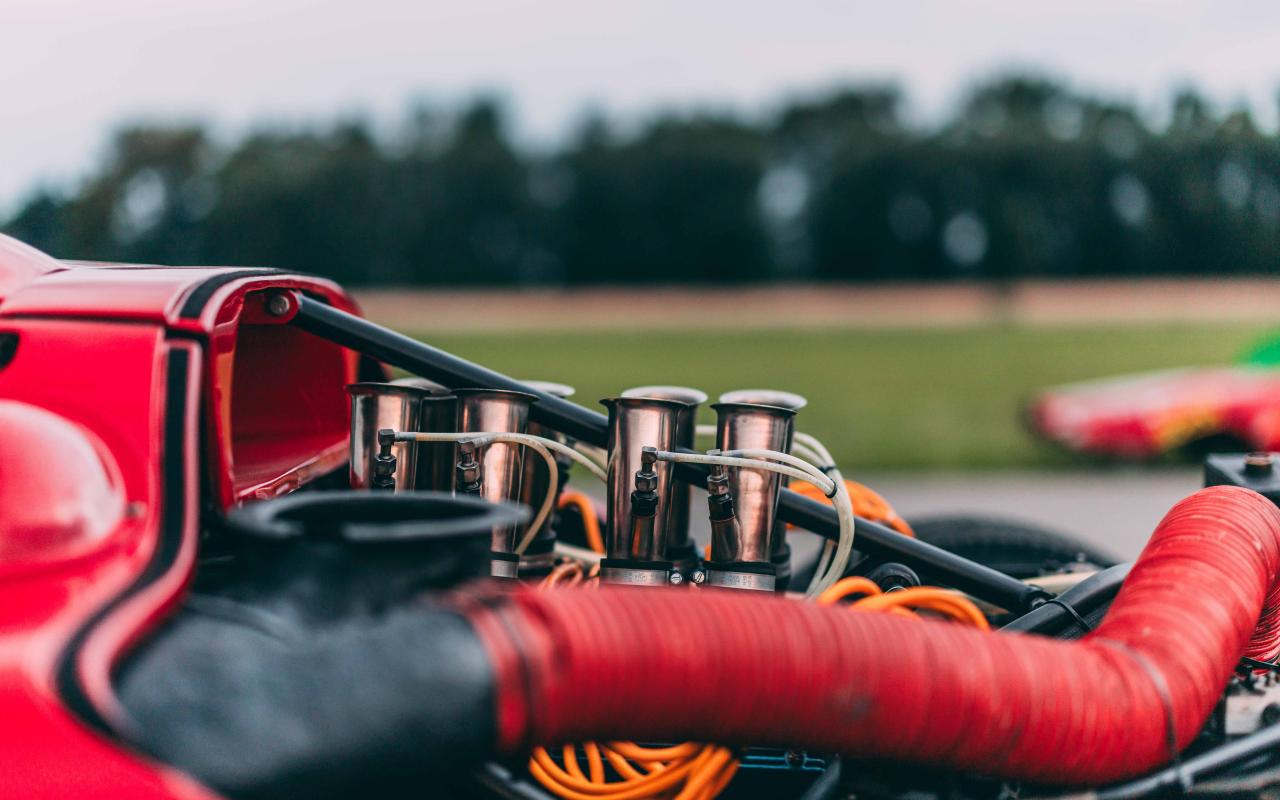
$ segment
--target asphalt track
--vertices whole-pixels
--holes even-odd
[[[877,489],[908,519],[941,514],[986,514],[1025,521],[1081,537],[1122,559],[1135,558],[1157,524],[1172,505],[1201,486],[1201,470],[1194,468],[1148,470],[1115,468],[1095,471],[869,475],[851,476]]]

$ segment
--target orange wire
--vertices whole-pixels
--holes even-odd
[[[710,800],[716,797],[725,789],[735,776],[741,763],[735,758],[728,763],[728,764],[722,771],[719,778],[711,785],[707,789],[702,796],[702,800]]]
[[[902,519],[884,497],[865,485],[849,480],[845,480],[845,485],[849,493],[855,515],[871,521],[886,524],[905,536],[915,538],[914,532],[908,523]],[[808,498],[830,505],[834,502],[819,488],[807,482],[795,480],[787,487]]]
[[[602,748],[605,757],[616,772],[626,780],[638,780],[644,777],[644,775],[619,754],[606,746]]]
[[[621,782],[606,783],[601,769],[598,776],[593,763],[592,778],[585,778],[576,762],[576,749],[570,744],[563,748],[564,768],[557,765],[544,748],[535,748],[529,765],[530,773],[547,789],[568,800],[581,800],[589,797],[598,800],[636,800],[662,795],[684,780],[684,785],[677,797],[689,800],[711,800],[726,786],[736,771],[738,763],[729,749],[717,746],[688,744],[670,748],[645,749],[625,742],[623,749],[631,753],[653,755],[677,750],[686,757],[683,763],[668,767],[658,760],[646,764],[647,775],[641,774],[609,747],[598,748],[591,742],[583,746],[589,757],[603,750],[605,757],[624,778]]]
[[[857,576],[852,576],[841,579],[821,593],[814,601],[819,605],[831,605],[852,594],[861,594],[869,596],[876,596],[882,594],[880,587],[868,578]]]
[[[554,588],[561,585],[579,585],[585,578],[581,565],[576,562],[568,561],[555,566],[540,584],[541,588]]]
[[[898,608],[923,609],[932,611],[984,630],[989,630],[989,624],[986,618],[973,602],[967,598],[954,592],[934,587],[914,587],[864,598],[852,604],[853,609],[863,611],[886,611]]]
[[[676,800],[694,800],[705,796],[705,791],[732,758],[732,754],[727,748],[713,747],[706,748],[709,755],[699,768],[694,769],[695,774],[691,776],[680,793],[676,796]]]
[[[565,744],[562,749],[562,757],[566,770],[576,778],[586,781],[587,777],[582,771],[577,758],[576,746],[572,744]]]
[[[590,779],[593,783],[603,783],[605,779],[604,765],[601,756],[599,746],[592,742],[586,742],[583,747],[587,755],[588,759]]]
[[[628,742],[609,742],[608,746],[628,758],[635,761],[666,761],[694,757],[701,748],[697,743],[688,742],[671,747],[661,748],[647,748]]]
[[[594,503],[585,495],[580,492],[567,490],[562,493],[558,506],[559,510],[573,506],[578,512],[582,520],[586,541],[590,549],[602,555],[605,551],[605,546],[601,533],[596,509]]]
[[[567,800],[598,800],[606,797],[610,800],[643,800],[671,789],[691,772],[700,762],[696,760],[665,770],[615,784],[599,784],[579,780],[558,766],[543,748],[535,748],[529,766],[531,774],[548,788]]]

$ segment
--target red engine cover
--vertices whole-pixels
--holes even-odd
[[[0,795],[51,798],[204,798],[214,796],[189,778],[126,750],[110,732],[129,725],[111,692],[111,671],[125,652],[179,600],[193,570],[202,484],[222,506],[291,489],[343,463],[347,413],[343,385],[355,379],[355,355],[293,329],[260,310],[267,291],[307,291],[345,310],[355,310],[350,298],[328,281],[265,270],[218,268],[187,269],[66,264],[0,236],[0,337],[18,340],[11,359],[0,362],[0,720]]]

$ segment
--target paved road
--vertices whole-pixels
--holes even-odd
[[[884,494],[905,518],[951,513],[990,513],[1019,519],[1080,536],[1123,559],[1135,557],[1164,513],[1181,498],[1201,487],[1201,472],[1196,468],[1154,471],[1133,469],[1078,472],[1020,472],[941,475],[864,475],[856,477]]]

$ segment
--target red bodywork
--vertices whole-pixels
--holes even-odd
[[[1208,436],[1224,434],[1239,439],[1249,449],[1272,451],[1280,449],[1280,370],[1243,366],[1168,371],[1071,385],[1048,390],[1035,399],[1029,409],[1029,421],[1036,434],[1076,452],[1135,459],[1152,458]]]
[[[349,412],[343,386],[356,378],[356,355],[286,325],[290,313],[271,315],[264,306],[271,290],[302,291],[353,312],[352,300],[330,281],[266,270],[68,264],[0,236],[0,341],[18,339],[11,359],[0,359],[0,720],[0,794],[7,797],[206,798],[214,795],[179,773],[131,752],[107,731],[127,729],[128,721],[112,697],[110,675],[123,654],[178,601],[193,573],[201,505],[224,509],[246,499],[268,497],[292,489],[345,463]]]

